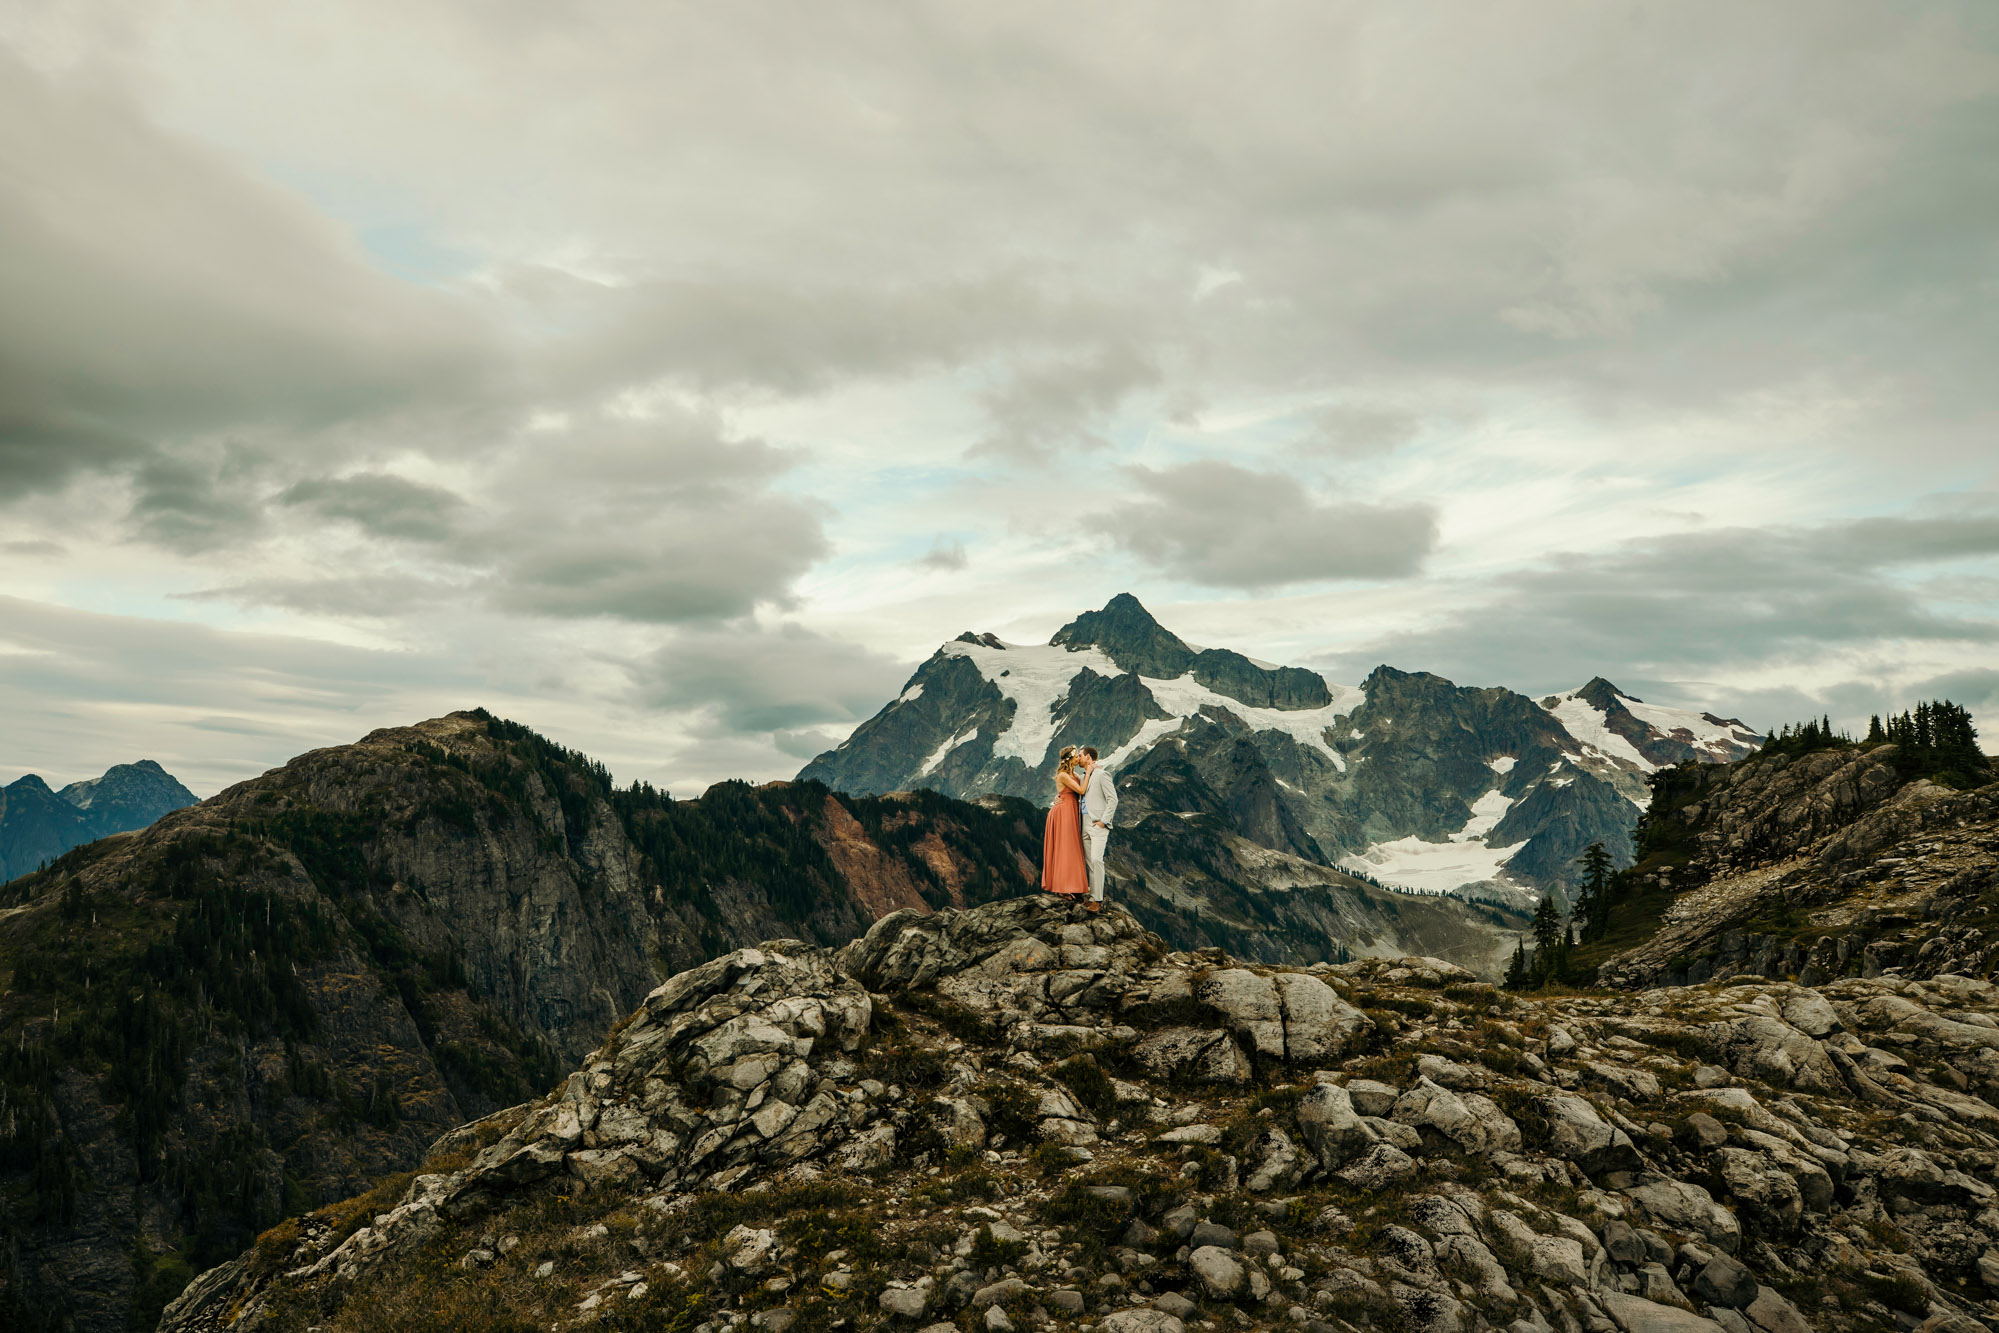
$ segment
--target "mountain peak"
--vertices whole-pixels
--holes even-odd
[[[1582,699],[1601,711],[1609,711],[1615,701],[1644,702],[1629,695],[1601,676],[1596,676],[1576,692],[1575,697]]]
[[[1195,650],[1165,628],[1130,593],[1118,593],[1100,610],[1083,613],[1055,633],[1049,643],[1070,648],[1097,647],[1122,669],[1155,678],[1175,678],[1186,672],[1193,663]]]

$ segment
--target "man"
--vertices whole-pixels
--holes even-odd
[[[1092,912],[1101,911],[1105,893],[1105,852],[1118,803],[1118,795],[1109,771],[1098,763],[1098,753],[1094,746],[1082,746],[1080,752],[1087,777],[1083,798],[1084,840],[1090,890],[1088,908]]]

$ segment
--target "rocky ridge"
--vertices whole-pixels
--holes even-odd
[[[1999,993],[1978,978],[1849,977],[1820,987],[1757,980],[1588,997],[1510,997],[1435,959],[1371,960],[1301,970],[1246,966],[1218,953],[1172,953],[1116,909],[1094,919],[1042,898],[924,916],[898,912],[837,952],[786,939],[738,951],[667,981],[551,1095],[444,1135],[423,1171],[264,1235],[255,1249],[197,1282],[165,1314],[163,1330],[514,1328],[753,1330],[1090,1329],[1110,1333],[1266,1328],[1546,1333],[1792,1333],[1857,1327],[1971,1333],[1999,1322],[1999,1109]]]
[[[1999,967],[1999,783],[1963,792],[1898,773],[1896,746],[1760,756],[1725,766],[1689,766],[1662,773],[1643,841],[1660,849],[1629,872],[1634,890],[1661,900],[1647,937],[1602,962],[1598,976],[1605,984],[1628,987],[1754,975],[1817,983],[1848,975],[1924,978],[1950,973],[1990,978]]]

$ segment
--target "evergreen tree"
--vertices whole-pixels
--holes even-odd
[[[1887,739],[1880,715],[1871,715],[1866,741],[1869,746],[1885,743]]]
[[[1523,941],[1516,941],[1516,948],[1506,971],[1503,985],[1510,990],[1522,990],[1528,985],[1528,965]]]
[[[1581,939],[1586,942],[1599,938],[1607,929],[1614,871],[1614,859],[1600,841],[1590,845],[1576,863],[1582,873],[1582,885],[1571,922],[1581,921]]]
[[[1536,942],[1537,954],[1550,949],[1560,935],[1562,927],[1561,918],[1551,896],[1544,896],[1537,905],[1533,919],[1532,931]]]

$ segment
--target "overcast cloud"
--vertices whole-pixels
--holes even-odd
[[[938,641],[970,627],[1031,639],[1129,589],[1186,637],[1355,677],[1379,661],[1542,691],[1603,674],[1640,693],[1776,719],[1810,709],[1850,720],[1940,690],[1999,715],[1995,239],[1999,202],[1999,11],[1984,3],[1335,3],[808,7],[599,1],[571,6],[359,0],[336,8],[81,0],[0,11],[0,682],[0,779],[31,768],[66,781],[150,753],[205,791],[314,745],[475,702],[503,708],[662,786],[781,776],[879,706]]]

